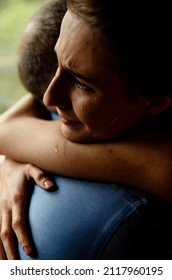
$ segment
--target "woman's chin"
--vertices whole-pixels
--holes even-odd
[[[96,139],[88,130],[83,124],[76,126],[70,127],[72,126],[66,125],[62,123],[61,126],[61,132],[64,138],[65,138],[70,141],[80,143],[91,142],[95,142]]]

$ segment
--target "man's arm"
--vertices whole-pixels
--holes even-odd
[[[4,154],[8,157],[21,162],[28,162],[50,172],[57,173],[61,175],[93,180],[98,180],[102,181],[113,182],[130,186],[159,195],[167,199],[172,200],[172,190],[171,185],[172,177],[171,162],[172,154],[171,135],[165,134],[161,135],[157,132],[149,132],[134,134],[111,143],[80,144],[66,140],[62,135],[60,129],[60,123],[57,121],[51,121],[39,119],[41,115],[37,116],[37,111],[32,110],[33,106],[32,101],[30,104],[25,104],[27,109],[23,110],[22,106],[12,114],[8,117],[6,112],[6,117],[2,116],[0,120],[0,127],[1,131],[0,138],[0,153]],[[33,112],[28,114],[31,110]]]

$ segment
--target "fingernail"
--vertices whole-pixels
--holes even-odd
[[[43,184],[45,188],[49,188],[54,186],[54,184],[51,180],[47,179],[46,178],[43,182]]]
[[[32,249],[27,246],[24,246],[23,249],[26,254],[26,255],[30,255],[32,251],[30,250]]]

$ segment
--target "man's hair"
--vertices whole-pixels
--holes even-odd
[[[132,81],[132,84],[140,90],[142,94],[151,97],[163,94],[167,94],[172,91],[172,42],[171,37],[172,31],[172,27],[171,12],[172,14],[171,2],[167,0],[162,0],[158,1],[154,0],[67,0],[68,9],[82,19],[93,28],[97,30],[107,42],[108,50],[112,64],[112,69],[116,67],[117,71]],[[115,51],[114,50],[118,50],[118,58]]]
[[[66,0],[50,0],[44,4],[38,9],[29,22],[24,32],[22,37],[19,51],[19,55],[18,68],[20,78],[22,83],[28,91],[35,95],[41,101],[44,93],[52,79],[55,74],[57,67],[57,59],[54,50],[55,45],[57,41],[60,31],[61,22],[64,15],[66,11]]]

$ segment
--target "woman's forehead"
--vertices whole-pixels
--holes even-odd
[[[94,76],[96,70],[97,72],[99,67],[99,69],[103,69],[108,68],[106,64],[108,60],[109,55],[107,55],[107,50],[106,45],[102,39],[96,31],[91,29],[85,22],[79,19],[73,14],[71,12],[67,12],[64,18],[62,23],[60,35],[56,45],[55,50],[57,54],[59,62],[66,67],[74,71],[79,71],[84,72],[85,75],[89,74]]]

